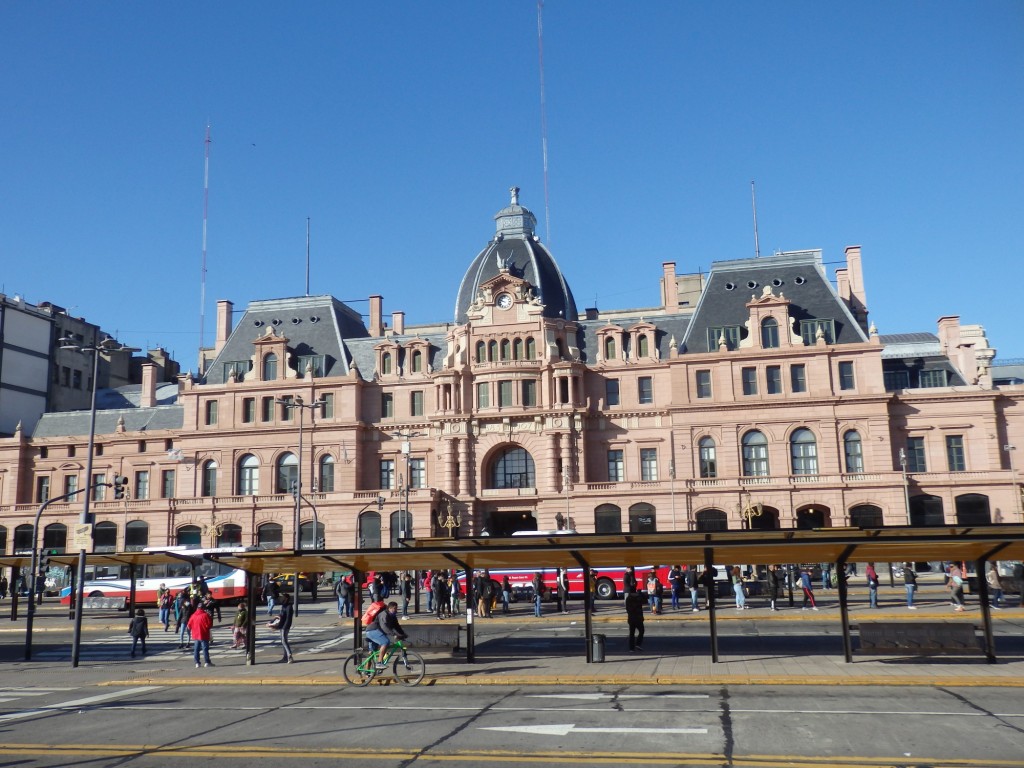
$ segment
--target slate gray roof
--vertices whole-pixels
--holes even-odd
[[[117,429],[119,419],[123,417],[126,433],[160,430],[174,430],[183,428],[183,406],[175,405],[167,405],[144,408],[120,408],[105,410],[98,410],[96,416],[96,435],[114,434]],[[61,437],[79,437],[88,435],[90,414],[88,410],[44,414],[33,431],[32,438]]]
[[[655,345],[661,360],[668,360],[670,353],[670,342],[674,336],[677,345],[680,344],[686,333],[691,317],[690,313],[683,314],[648,316],[639,314],[634,317],[618,317],[611,319],[579,320],[580,329],[578,336],[582,362],[592,364],[596,362],[598,349],[597,332],[601,328],[612,325],[627,329],[642,321],[654,325],[656,329]]]
[[[942,351],[939,339],[936,335],[929,333],[906,333],[904,334],[894,334],[880,335],[879,338],[883,345],[883,349],[881,355],[882,359],[896,359],[934,357],[942,356]]]
[[[834,319],[836,344],[866,342],[867,337],[827,278],[820,251],[799,251],[758,258],[713,262],[705,287],[694,313],[683,343],[685,352],[704,353],[709,351],[708,328],[724,326],[744,326],[750,315],[746,307],[752,296],[759,298],[765,285],[770,286],[777,297],[780,292],[791,302],[789,310],[799,330],[799,320]]]
[[[249,362],[254,354],[253,340],[266,334],[268,328],[273,328],[278,335],[286,337],[293,354],[288,364],[294,367],[296,363],[295,357],[305,355],[323,355],[325,359],[324,377],[346,376],[348,372],[348,360],[343,339],[368,337],[368,332],[359,313],[330,295],[252,301],[234,327],[223,348],[210,367],[205,378],[207,384],[221,384],[225,382],[225,362]]]
[[[355,339],[345,339],[344,344],[352,362],[356,365],[360,378],[367,381],[372,380],[376,365],[376,358],[375,347],[386,340],[390,340],[400,345],[417,338],[424,339],[429,342],[429,360],[430,370],[437,371],[441,369],[447,349],[447,338],[442,334],[424,336],[412,334],[405,335],[393,335],[383,338],[376,337]],[[407,365],[403,358],[398,364],[402,366]]]

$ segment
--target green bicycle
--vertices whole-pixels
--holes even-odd
[[[387,646],[386,652],[382,658],[378,657],[381,649],[369,652],[360,649],[351,654],[344,662],[342,671],[347,684],[362,687],[367,685],[390,666],[394,677],[402,685],[415,686],[423,680],[425,673],[425,662],[419,654],[408,649],[400,639]]]

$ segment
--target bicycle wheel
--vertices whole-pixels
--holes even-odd
[[[368,654],[358,651],[350,655],[345,661],[343,665],[342,672],[345,679],[348,684],[361,687],[368,685],[376,674],[372,667],[372,662],[368,660]]]
[[[402,654],[396,657],[392,666],[393,675],[398,682],[407,686],[415,686],[421,682],[425,674],[425,663],[422,657],[416,652],[407,650]]]

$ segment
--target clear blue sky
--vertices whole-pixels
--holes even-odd
[[[535,2],[244,3],[0,2],[0,285],[5,293],[66,306],[135,346],[163,345],[193,369],[198,345],[205,124],[211,122],[206,341],[212,345],[216,299],[230,298],[240,310],[251,300],[304,294],[306,218],[312,219],[312,291],[348,300],[382,293],[386,312],[405,310],[410,324],[450,320],[462,273],[493,232],[492,215],[506,204],[513,183],[545,232],[536,7]],[[549,136],[550,246],[581,305],[607,309],[655,305],[662,261],[675,260],[679,273],[706,270],[713,261],[754,255],[749,182],[756,179],[761,251],[823,248],[826,261],[840,261],[845,245],[862,244],[869,311],[881,333],[935,331],[937,318],[948,313],[985,326],[1001,358],[1024,357],[1020,312],[1024,206],[1024,2],[620,2],[549,0],[544,9],[544,55]]]

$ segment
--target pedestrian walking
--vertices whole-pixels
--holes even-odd
[[[129,627],[129,633],[132,638],[132,644],[130,656],[134,658],[136,654],[136,648],[141,642],[141,654],[146,656],[146,639],[149,635],[148,624],[144,609],[138,608],[134,617],[131,621]]]
[[[879,579],[873,562],[868,562],[866,569],[866,574],[869,598],[869,608],[878,609],[878,595]]]
[[[624,599],[624,605],[627,617],[628,631],[628,648],[630,652],[643,649],[642,645],[644,637],[644,595],[635,591],[627,594]]]
[[[954,607],[954,612],[962,612],[966,610],[963,597],[963,571],[959,565],[954,563],[950,565],[948,583],[951,594],[951,601]]]
[[[917,608],[914,604],[914,599],[917,586],[917,576],[915,571],[913,562],[906,562],[903,566],[903,574],[906,592],[907,608],[911,610],[916,610]]]
[[[9,584],[8,580],[6,576],[0,575],[0,599],[6,598],[9,588]]]
[[[280,634],[280,640],[282,647],[283,655],[280,661],[284,663],[293,663],[293,656],[289,641],[289,633],[292,626],[294,611],[291,595],[285,594],[281,596],[281,609],[277,629]]]
[[[188,620],[187,627],[191,635],[193,643],[193,656],[196,669],[200,667],[200,654],[202,653],[204,663],[206,667],[214,666],[210,659],[209,648],[213,623],[212,616],[207,611],[197,607]]]
[[[183,591],[182,596],[183,598],[180,605],[180,623],[179,648],[183,649],[187,647],[187,643],[192,642],[192,637],[189,625],[189,621],[194,613],[197,609],[197,604],[193,603],[187,592]],[[188,640],[185,639],[188,635]]]
[[[158,596],[157,600],[159,621],[163,626],[164,632],[169,631],[169,625],[170,617],[173,607],[173,597],[170,589],[166,588],[162,583],[158,592]]]
[[[244,603],[239,603],[237,611],[232,624],[233,645],[230,647],[236,650],[240,648],[245,650],[247,645],[247,638],[248,616],[246,607]]]
[[[809,603],[812,610],[817,611],[819,610],[816,604],[813,593],[813,584],[809,566],[800,570],[799,579],[799,585],[803,592],[803,597],[802,610],[806,610]]]
[[[280,588],[277,582],[273,579],[265,586],[264,595],[267,607],[267,616],[273,616],[275,607],[280,601],[281,597]]]
[[[987,563],[986,578],[990,593],[990,607],[996,610],[1001,610],[1003,606],[1003,587],[996,568],[996,563]]]

